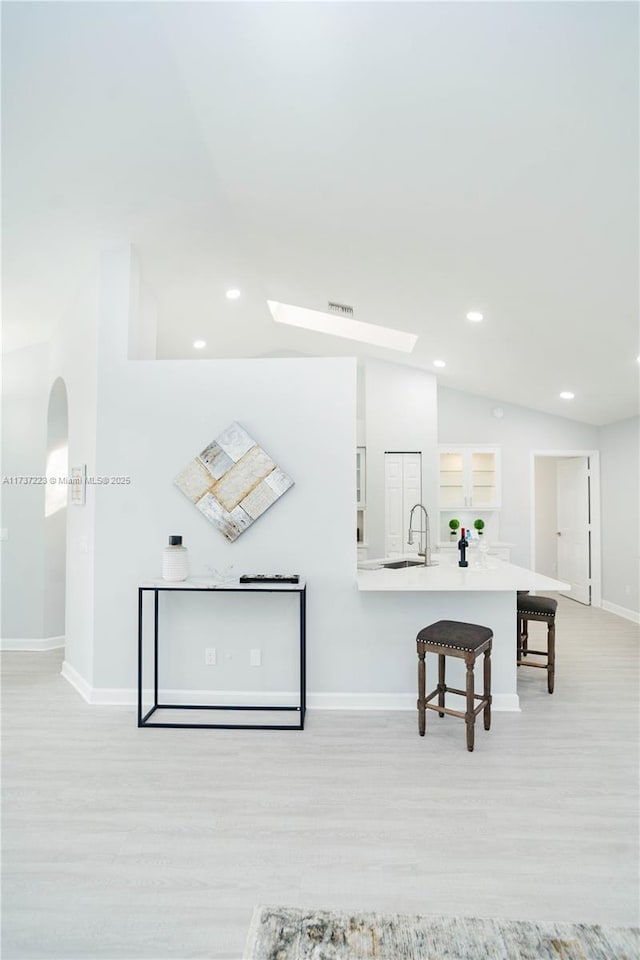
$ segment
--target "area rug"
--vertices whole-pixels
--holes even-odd
[[[412,915],[310,911],[262,906],[254,911],[243,960],[639,960],[639,932],[637,928],[618,928],[569,923],[537,922]]]

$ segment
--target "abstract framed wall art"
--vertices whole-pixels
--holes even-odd
[[[293,480],[279,468],[238,423],[234,422],[189,463],[177,476],[174,482],[182,492],[229,541],[235,540],[293,485]]]

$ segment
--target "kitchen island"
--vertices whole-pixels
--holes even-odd
[[[495,710],[519,710],[516,679],[516,591],[521,590],[542,593],[571,589],[568,584],[515,565],[488,557],[486,566],[480,566],[479,560],[472,555],[467,568],[459,568],[456,555],[434,555],[437,564],[432,566],[417,565],[399,569],[382,568],[383,563],[405,559],[415,561],[421,559],[414,555],[367,561],[359,565],[357,573],[357,588],[363,595],[363,603],[372,602],[386,621],[396,609],[406,621],[407,607],[420,612],[421,623],[415,620],[417,630],[441,618],[480,624],[491,628],[494,634],[492,660],[492,689]],[[461,686],[463,666],[458,662],[451,664],[451,685]],[[435,673],[435,656],[428,660],[427,670],[433,680]]]

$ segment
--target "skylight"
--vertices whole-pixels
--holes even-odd
[[[268,300],[267,302],[274,321],[322,333],[349,339],[407,353],[412,351],[418,339],[417,335],[386,327],[310,309]]]

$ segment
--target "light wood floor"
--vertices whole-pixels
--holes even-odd
[[[132,708],[88,707],[60,675],[60,653],[3,655],[3,959],[200,958],[235,960],[240,957],[253,908],[260,903],[374,911],[585,921],[625,925],[638,923],[638,626],[614,616],[561,598],[557,619],[559,662],[554,696],[548,696],[543,671],[519,669],[522,714],[495,714],[492,731],[477,730],[475,753],[466,753],[463,721],[428,713],[426,739],[418,738],[414,713],[310,712],[306,732],[137,730]]]

